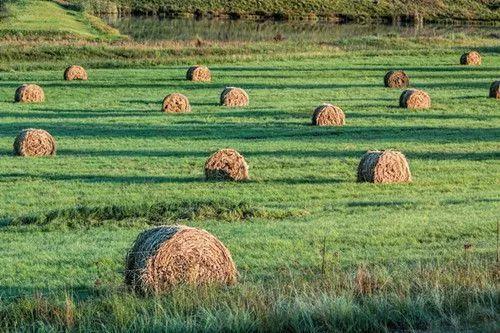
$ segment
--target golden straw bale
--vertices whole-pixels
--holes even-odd
[[[390,183],[411,182],[412,178],[408,162],[405,156],[401,152],[390,150],[386,150],[382,151],[369,151],[363,155],[358,166],[357,178],[358,182],[385,183]]]
[[[482,60],[481,56],[478,52],[474,51],[470,52],[469,52],[462,55],[460,61],[461,64],[464,65],[478,66],[482,64]]]
[[[403,71],[401,70],[397,70],[399,71],[390,71],[385,75],[384,80],[384,84],[386,87],[393,88],[405,88],[409,86],[409,78],[407,74]]]
[[[164,98],[163,103],[162,111],[165,112],[172,113],[189,112],[191,111],[191,107],[188,99],[185,95],[178,93],[173,93],[168,95]]]
[[[43,90],[40,86],[33,84],[24,84],[17,88],[15,95],[15,102],[28,103],[36,103],[45,101],[45,95]]]
[[[243,107],[249,105],[249,97],[247,93],[243,89],[239,88],[231,87],[226,87],[222,93],[220,99],[220,104],[224,106],[231,107]]]
[[[404,108],[413,109],[426,109],[431,107],[431,99],[429,95],[425,92],[421,90],[413,89],[409,89],[411,90],[406,90],[401,94],[400,99],[400,106]]]
[[[318,126],[341,126],[345,124],[345,115],[342,109],[338,107],[331,104],[323,104],[316,108],[313,114],[312,119],[312,124]]]
[[[491,98],[500,99],[500,81],[497,81],[493,82],[490,88],[490,93],[489,95]]]
[[[212,77],[211,78],[211,73],[208,67],[199,65],[197,65],[189,68],[186,75],[187,80],[198,82],[210,82]]]
[[[205,163],[205,175],[207,180],[229,180],[240,181],[249,179],[249,168],[243,156],[233,149],[222,149],[211,156]]]
[[[56,143],[54,138],[47,131],[40,129],[24,129],[19,133],[14,142],[14,155],[19,156],[47,156],[56,154]]]
[[[167,292],[173,287],[183,284],[196,285],[216,284],[229,285],[236,283],[237,279],[237,270],[229,251],[216,237],[204,230],[185,226],[159,226],[145,231],[138,236],[126,256],[125,283],[137,291],[145,294],[152,293],[157,294]]]
[[[88,76],[87,73],[84,68],[80,66],[73,65],[66,68],[66,69],[64,73],[64,79],[68,81],[75,80],[88,80]]]

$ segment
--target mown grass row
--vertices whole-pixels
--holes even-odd
[[[247,202],[234,202],[227,200],[192,200],[188,201],[145,203],[138,205],[83,206],[50,211],[45,214],[31,215],[12,217],[5,217],[1,219],[0,225],[42,225],[53,224],[58,225],[63,224],[72,227],[86,227],[106,224],[111,221],[126,224],[134,223],[138,225],[156,225],[199,220],[241,221],[256,218],[274,220],[306,215],[308,211],[302,210],[291,210],[269,209],[258,207],[253,207]]]

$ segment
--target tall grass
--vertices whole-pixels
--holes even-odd
[[[449,331],[464,330],[469,331],[494,332],[499,319],[500,302],[496,286],[498,279],[498,267],[484,261],[463,261],[452,263],[435,263],[431,265],[397,266],[390,269],[373,266],[364,266],[342,270],[330,268],[326,274],[314,277],[285,276],[272,282],[262,283],[244,281],[237,286],[229,288],[211,287],[180,287],[163,296],[140,297],[120,287],[101,285],[82,293],[67,291],[51,294],[36,294],[0,300],[0,326],[5,329],[50,331],[54,330],[97,331],[104,329],[112,331],[140,331],[199,332],[370,332],[405,331]]]

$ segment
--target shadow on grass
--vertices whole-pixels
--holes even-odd
[[[8,123],[0,123],[0,137],[14,138],[21,129],[37,127],[47,130],[57,138],[91,137],[95,139],[126,138],[155,139],[227,140],[235,139],[246,140],[286,140],[293,139],[300,140],[311,139],[327,141],[332,139],[339,143],[358,141],[380,141],[378,145],[384,145],[384,142],[398,141],[415,142],[496,142],[500,134],[500,129],[485,127],[452,127],[430,126],[353,126],[349,125],[342,127],[321,127],[309,126],[309,121],[306,117],[301,124],[280,122],[268,123],[264,125],[259,122],[231,122],[203,124],[143,124],[104,124],[73,122],[69,121],[55,124],[51,122],[39,121]]]
[[[91,157],[144,158],[154,157],[159,158],[180,158],[205,159],[215,152],[215,150],[200,150],[196,151],[180,150],[153,150],[137,149],[139,150],[125,149],[110,150],[104,149],[80,149],[62,148],[58,150],[58,156],[65,157],[86,158]],[[350,158],[359,159],[367,150],[344,150],[340,151],[330,150],[319,151],[315,150],[284,150],[262,151],[247,151],[243,150],[242,152],[248,160],[255,158],[277,158],[279,159],[288,158],[298,159],[309,158],[341,159]],[[438,161],[457,160],[480,161],[500,159],[500,151],[464,152],[419,152],[403,151],[409,160],[433,160]],[[159,177],[154,176],[150,177],[136,177],[132,178],[132,182],[139,182],[149,180],[148,182],[189,182],[204,181],[200,178],[179,178]],[[21,177],[29,175],[18,173],[13,173],[9,174],[0,174],[0,177]],[[12,149],[2,149],[0,152],[0,156],[13,156]],[[84,178],[96,180],[101,176],[85,175]],[[389,147],[378,147],[381,149],[385,149]],[[75,175],[67,177],[80,177]],[[268,180],[279,182],[281,180]],[[110,177],[104,177],[110,180]],[[40,175],[32,175],[35,177]]]
[[[432,119],[443,120],[458,119],[471,120],[486,121],[491,120],[500,119],[500,115],[488,114],[489,115],[477,114],[433,114],[428,112],[422,113],[415,111],[404,111],[407,113],[390,113],[382,112],[378,113],[358,112],[348,112],[347,115],[348,118],[388,118],[400,120],[423,119]],[[400,109],[397,105],[395,108]]]
[[[103,175],[63,174],[24,173],[3,173],[0,177],[7,179],[17,179],[22,178],[37,179],[55,181],[76,181],[96,183],[103,183],[107,182],[118,183],[132,183],[136,184],[159,183],[186,183],[205,182],[203,177],[177,177],[155,176],[121,176]]]

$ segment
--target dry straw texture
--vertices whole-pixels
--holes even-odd
[[[490,95],[488,95],[492,98],[500,99],[500,81],[497,81],[493,82],[490,88]]]
[[[243,89],[239,88],[231,87],[226,87],[222,93],[220,99],[220,104],[224,106],[233,107],[238,107],[247,106],[249,103],[249,97],[247,93]]]
[[[188,99],[185,95],[178,93],[174,93],[169,95],[164,98],[163,103],[162,111],[165,112],[176,113],[185,112],[189,112],[191,111],[191,107]]]
[[[384,83],[386,87],[393,88],[405,88],[409,86],[409,78],[405,72],[400,70],[398,71],[390,71],[385,75],[384,79]]]
[[[39,86],[34,84],[23,84],[22,86],[18,87],[15,93],[15,102],[30,103],[41,102],[45,101],[45,97],[43,89]]]
[[[210,82],[212,77],[211,78],[211,73],[208,67],[204,66],[196,65],[198,66],[193,66],[188,69],[186,76],[187,80],[199,82]]]
[[[331,104],[325,104],[316,108],[313,114],[312,119],[312,124],[319,126],[341,126],[345,124],[345,115],[342,109],[338,107]]]
[[[39,129],[24,129],[19,133],[14,142],[14,154],[17,156],[47,156],[56,154],[56,143],[54,139],[47,131]]]
[[[410,90],[406,90],[401,94],[400,99],[400,106],[404,108],[415,109],[425,109],[431,107],[431,100],[429,95],[425,92],[421,90],[411,89]]]
[[[243,156],[233,149],[222,149],[211,156],[205,164],[205,175],[207,180],[229,180],[240,181],[249,179],[249,168]]]
[[[359,164],[357,178],[358,182],[385,183],[390,183],[411,182],[412,180],[410,169],[406,157],[401,153],[397,151],[386,150],[384,151],[369,151],[363,155]]]
[[[64,73],[64,79],[68,81],[75,80],[88,80],[88,76],[87,73],[84,68],[80,66],[72,65],[67,68]]]
[[[215,237],[204,230],[183,226],[161,226],[146,231],[140,234],[127,254],[125,272],[125,283],[141,293],[160,293],[168,291],[173,287],[180,284],[200,285],[205,284],[220,284],[227,285],[234,284],[237,279],[237,272],[236,267],[227,248]]]
[[[463,54],[461,57],[460,62],[463,65],[468,65],[477,66],[481,65],[482,61],[481,56],[478,52],[474,51]]]

